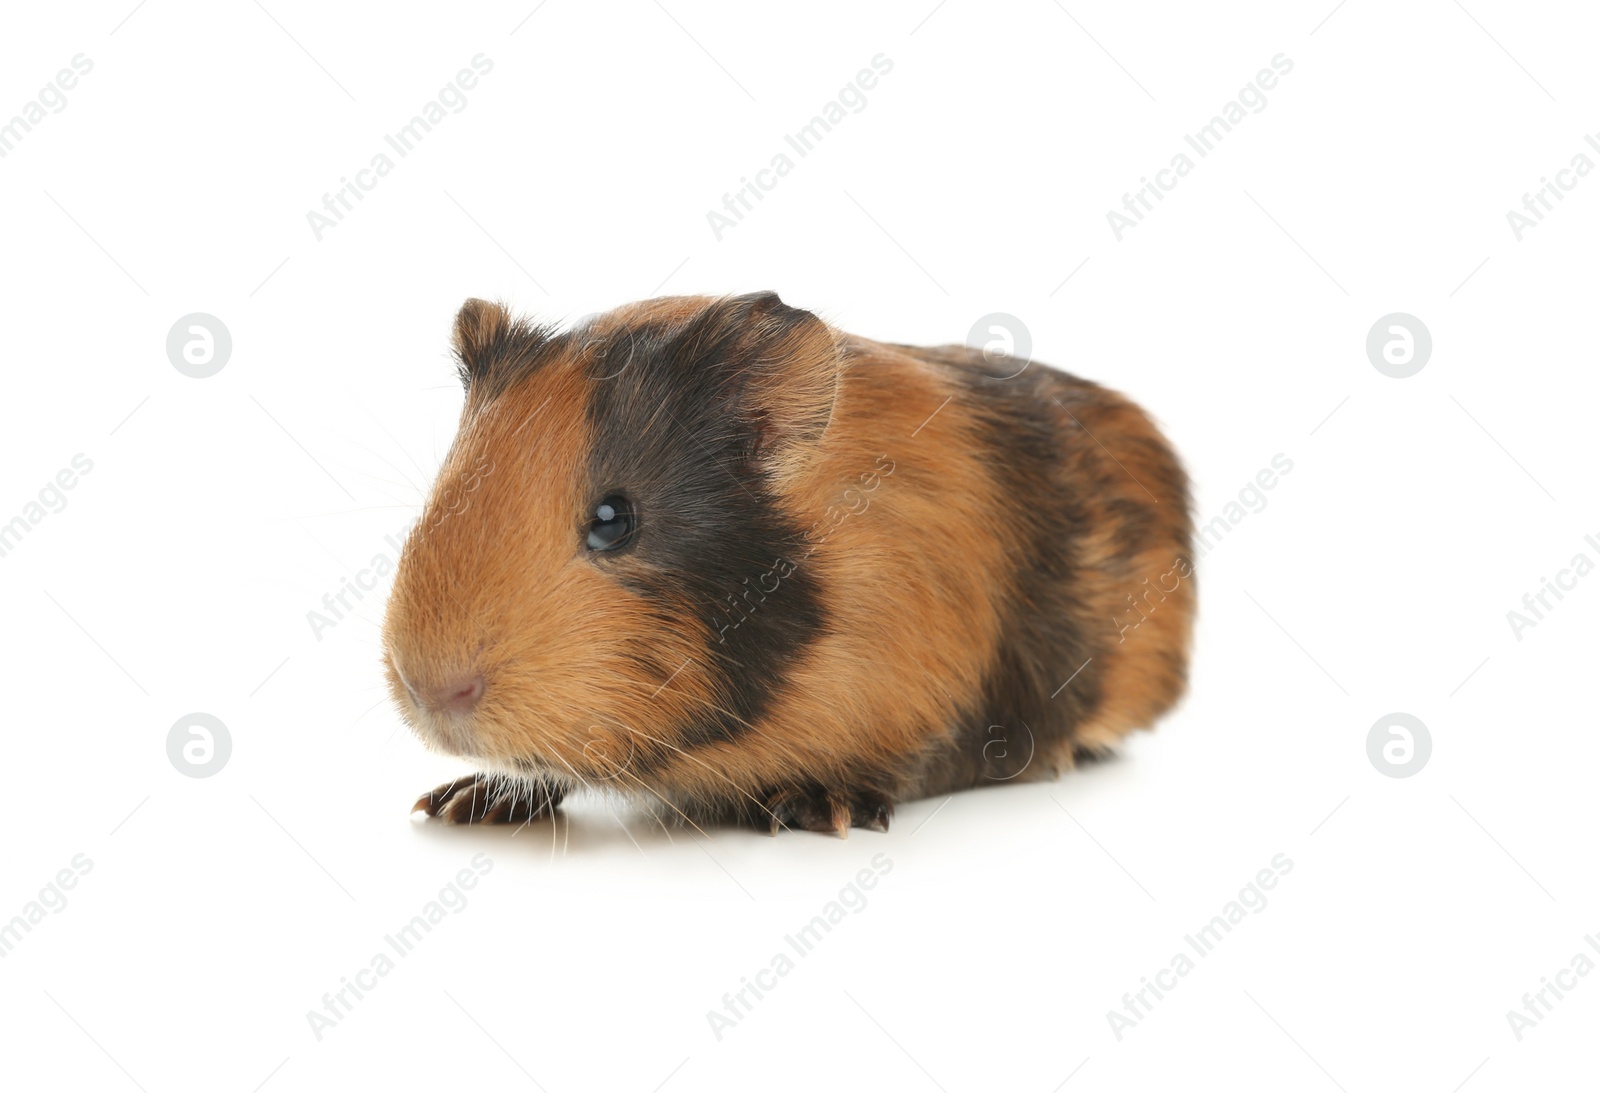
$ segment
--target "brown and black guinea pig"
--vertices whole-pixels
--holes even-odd
[[[676,297],[629,304],[562,333],[515,319],[499,305],[469,299],[456,318],[453,343],[466,393],[459,432],[399,562],[383,628],[384,666],[399,711],[429,747],[471,761],[478,771],[423,796],[414,807],[453,822],[521,822],[553,812],[567,793],[583,788],[618,794],[662,817],[845,833],[854,825],[885,830],[896,803],[1012,779],[1049,778],[1159,717],[1183,692],[1195,596],[1187,478],[1168,444],[1141,409],[1115,392],[1044,366],[959,346],[917,348],[852,337],[767,292],[724,298]]]

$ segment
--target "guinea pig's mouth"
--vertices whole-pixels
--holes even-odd
[[[480,737],[473,727],[473,714],[438,713],[419,706],[413,702],[407,719],[420,737],[432,748],[452,756],[482,760],[487,758],[482,752]]]
[[[438,710],[419,700],[407,690],[399,700],[402,718],[429,750],[457,758],[470,760],[484,768],[515,776],[559,777],[575,773],[561,758],[524,751],[519,745],[507,746],[509,742],[494,716],[494,710]]]
[[[635,736],[621,726],[593,723],[584,731],[571,724],[529,724],[523,716],[506,710],[507,700],[516,708],[514,697],[502,691],[496,702],[496,685],[477,669],[454,673],[420,672],[386,652],[385,663],[392,697],[403,719],[429,750],[474,762],[483,767],[516,777],[579,782],[597,787],[634,781],[632,770],[637,758]]]

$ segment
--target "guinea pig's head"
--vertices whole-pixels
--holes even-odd
[[[497,305],[469,299],[455,320],[454,347],[466,393],[458,434],[399,561],[382,634],[389,688],[404,717],[430,747],[497,769],[637,787],[653,769],[697,747],[750,732],[824,621],[814,567],[803,566],[811,522],[793,499],[827,433],[839,384],[840,354],[832,331],[814,316],[765,293],[728,298],[669,298],[620,308],[564,333],[518,321]]]

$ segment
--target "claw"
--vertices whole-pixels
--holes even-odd
[[[848,803],[835,799],[832,803],[832,830],[840,839],[847,839],[852,820],[852,811]]]
[[[787,787],[767,793],[764,809],[768,832],[775,836],[781,828],[811,831],[847,838],[851,826],[886,832],[893,804],[883,795],[875,791],[835,791],[813,784]]]
[[[439,818],[447,824],[512,823],[553,815],[564,794],[563,788],[540,782],[516,782],[482,774],[477,774],[442,785],[418,798],[411,811],[423,811],[431,818]]]
[[[437,817],[441,809],[450,798],[461,779],[449,783],[440,786],[419,797],[410,810],[413,813],[423,809],[430,818]],[[470,785],[478,779],[476,775],[469,781]]]

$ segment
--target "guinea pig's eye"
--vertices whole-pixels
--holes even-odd
[[[627,498],[620,495],[609,495],[600,501],[596,506],[587,531],[586,544],[591,551],[608,551],[618,549],[629,544],[636,533],[638,521],[633,505]]]

